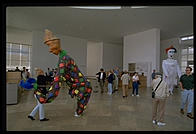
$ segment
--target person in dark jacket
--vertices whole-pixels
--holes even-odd
[[[37,91],[43,94],[44,95],[48,94],[47,93],[46,84],[46,76],[44,76],[44,74],[43,70],[39,69],[36,71],[38,71],[37,82]],[[40,103],[38,98],[37,98],[35,94],[34,95],[37,101],[37,105],[33,110],[28,117],[29,118],[32,120],[35,120],[34,117],[38,110],[39,110],[39,115],[40,121],[46,121],[50,120],[46,118],[45,119],[44,112],[43,104]]]
[[[113,80],[115,80],[115,77],[113,73],[113,70],[111,70],[110,72],[109,70],[108,79],[108,94],[111,95],[113,90],[112,87]]]
[[[101,71],[96,74],[98,79],[99,85],[100,83],[101,93],[105,92],[104,91],[104,86],[106,75],[106,73],[105,73],[103,68],[102,68],[99,70]]]

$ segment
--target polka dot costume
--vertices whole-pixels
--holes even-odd
[[[76,111],[79,116],[86,108],[86,106],[90,98],[92,90],[92,87],[89,80],[86,79],[77,66],[72,58],[66,54],[66,51],[62,50],[59,56],[58,70],[54,79],[52,83],[52,85],[49,89],[47,94],[45,95],[42,94],[39,90],[35,90],[34,94],[35,93],[37,97],[37,98],[40,102],[41,103],[49,103],[53,101],[58,95],[59,94],[59,90],[62,84],[62,82],[66,82],[69,87],[70,87],[69,92],[72,98],[75,97],[77,98],[77,107]],[[35,88],[36,89],[36,85]]]

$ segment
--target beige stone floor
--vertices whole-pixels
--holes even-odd
[[[36,120],[32,121],[26,117],[32,110],[36,104],[36,100],[33,96],[33,91],[25,91],[20,99],[19,103],[16,105],[7,105],[7,130],[10,131],[194,131],[194,121],[185,116],[179,113],[180,101],[180,89],[174,89],[174,95],[169,97],[166,103],[165,122],[167,123],[166,126],[161,126],[153,125],[151,120],[152,116],[152,107],[151,88],[139,89],[140,97],[130,96],[132,89],[129,89],[129,96],[125,99],[122,98],[122,92],[120,88],[118,92],[116,92],[111,96],[106,93],[102,94],[100,92],[96,93],[92,92],[92,95],[85,111],[82,117],[78,118],[74,116],[74,112],[76,108],[76,98],[72,99],[68,94],[68,89],[60,89],[60,94],[52,103],[44,105],[45,116],[51,120],[44,122],[40,122],[37,113]],[[93,90],[100,90],[95,81],[92,79]]]

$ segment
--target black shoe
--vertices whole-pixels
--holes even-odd
[[[180,109],[180,113],[184,115],[184,110],[182,109]]]
[[[50,119],[45,118],[43,119],[39,120],[41,121],[48,121]]]
[[[30,120],[36,120],[31,116],[29,114],[28,118],[32,119]]]
[[[123,96],[124,99],[126,96]]]
[[[194,119],[194,118],[191,113],[187,113],[187,117],[191,118],[189,119]]]

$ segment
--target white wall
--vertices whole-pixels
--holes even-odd
[[[117,67],[119,67],[120,70],[122,70],[123,60],[123,46],[119,44],[105,43],[103,43],[103,67],[105,71],[110,71],[108,70],[115,69]]]
[[[151,65],[151,69],[149,71],[148,69],[147,80],[147,86],[150,87],[151,85],[151,77],[152,69],[155,69],[159,71],[160,65],[160,30],[155,28],[146,31],[130,35],[128,35],[124,37],[123,52],[123,68],[124,70],[128,70],[128,63],[146,63],[150,64],[147,66],[150,67]]]
[[[57,67],[58,60],[58,56],[57,56],[53,54],[49,53],[49,49],[48,46],[43,43],[44,32],[37,31],[33,31],[33,43],[32,41],[33,47],[32,68],[33,70],[35,67],[39,67],[42,68],[46,72],[48,67],[53,68]],[[86,62],[87,56],[87,40],[77,38],[61,35],[55,35],[61,39],[61,48],[64,50],[66,50],[67,54],[73,58],[81,71],[85,76],[86,74],[86,66],[87,60]]]
[[[89,41],[87,44],[87,76],[95,76],[98,71],[99,73],[100,68],[102,68],[103,51],[103,43],[101,42],[95,42]]]
[[[30,31],[28,31],[12,27],[6,27],[6,42],[11,42],[16,43],[27,44],[32,45],[32,32]]]

